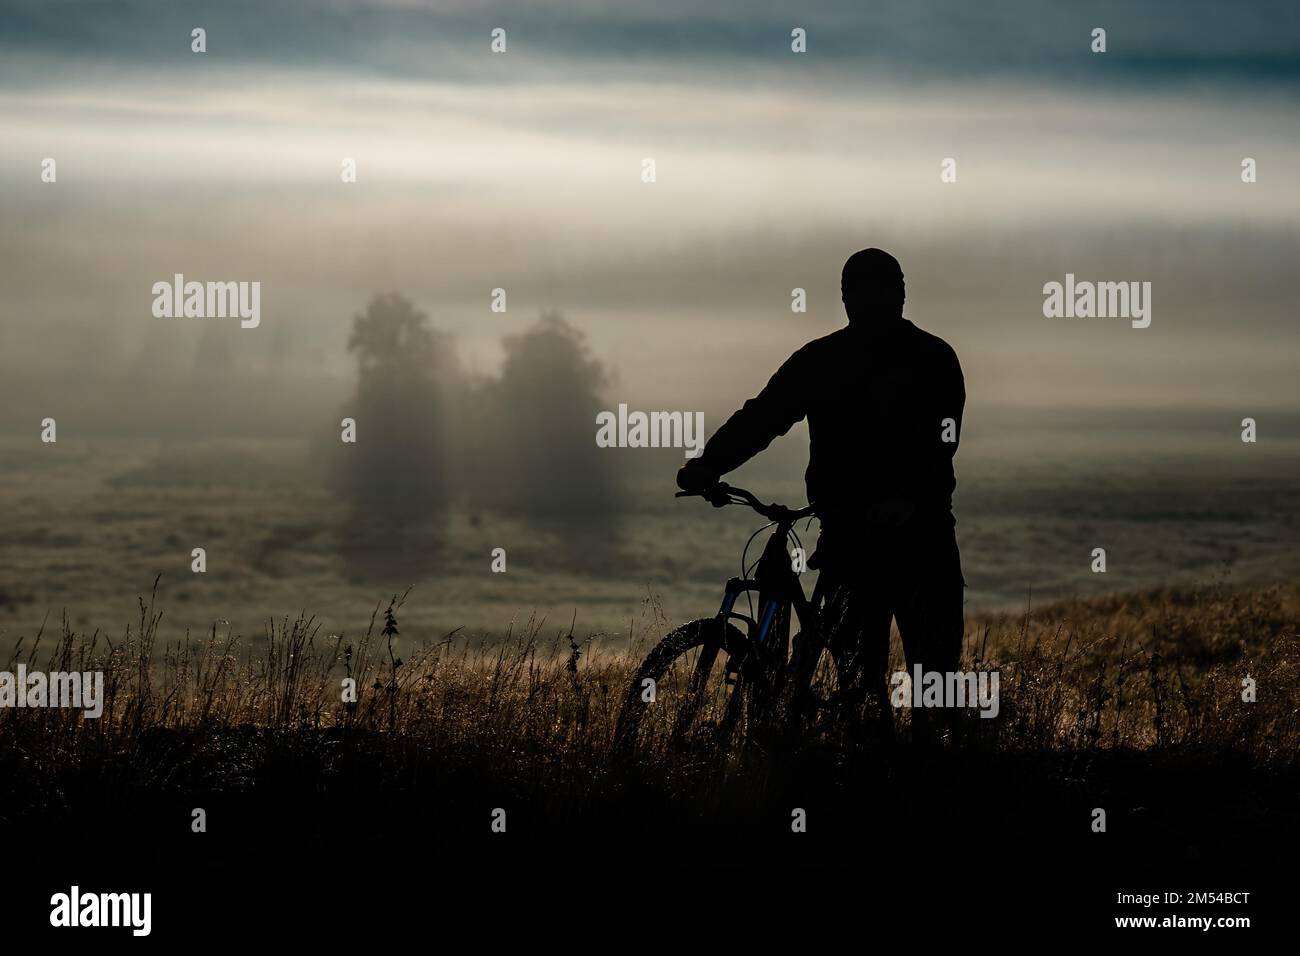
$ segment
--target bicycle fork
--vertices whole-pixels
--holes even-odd
[[[778,599],[764,595],[758,582],[750,579],[732,578],[728,580],[718,616],[725,620],[733,619],[744,622],[748,638],[745,653],[756,652],[770,665],[772,657],[784,658],[788,641],[789,613],[782,613],[786,603]],[[741,594],[758,591],[760,595],[760,605],[757,620],[734,610],[736,601]],[[725,679],[728,685],[734,686],[740,668],[744,662],[744,655],[728,657]],[[774,641],[780,643],[780,647],[774,646]]]

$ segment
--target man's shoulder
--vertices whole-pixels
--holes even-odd
[[[846,325],[824,336],[811,340],[797,350],[791,357],[792,363],[819,365],[829,357],[850,355],[865,345],[877,346],[881,344],[873,340],[862,340],[852,325]],[[951,345],[939,336],[922,329],[905,318],[902,325],[902,341],[907,343],[906,348],[935,360],[959,365],[956,352]]]
[[[844,326],[824,336],[811,340],[797,350],[794,354],[798,356],[802,355],[806,356],[833,353],[844,347],[851,339],[851,326]]]
[[[920,349],[930,353],[937,357],[957,363],[958,359],[955,349],[945,340],[939,336],[920,328],[910,321],[905,319],[909,335]]]

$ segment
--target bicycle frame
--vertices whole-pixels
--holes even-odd
[[[727,581],[718,617],[745,622],[749,649],[757,649],[769,665],[785,663],[789,647],[790,609],[797,616],[802,633],[809,636],[817,634],[820,622],[818,610],[821,598],[821,582],[816,586],[811,599],[806,597],[797,572],[793,568],[785,548],[795,520],[779,520],[761,555],[752,578],[733,577]],[[758,599],[757,620],[734,610],[740,595],[757,591]]]

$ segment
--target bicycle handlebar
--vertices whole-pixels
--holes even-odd
[[[801,509],[792,509],[780,504],[765,504],[747,490],[729,485],[723,482],[719,482],[706,492],[677,492],[675,497],[703,497],[717,508],[730,504],[744,504],[771,521],[782,523],[791,523],[816,514],[812,505]]]

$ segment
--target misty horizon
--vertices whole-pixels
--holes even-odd
[[[845,325],[839,270],[852,251],[876,245],[897,255],[906,277],[905,316],[958,351],[969,397],[956,465],[959,537],[990,569],[972,576],[972,605],[1006,607],[1030,590],[1063,595],[1120,581],[1075,583],[1043,541],[1100,532],[1116,510],[1149,527],[1150,547],[1128,564],[1129,582],[1207,580],[1218,574],[1211,540],[1238,540],[1223,516],[1239,515],[1261,546],[1222,545],[1243,575],[1283,576],[1295,528],[1267,517],[1291,506],[1285,476],[1300,451],[1293,265],[1300,253],[1300,201],[1288,172],[1299,162],[1295,10],[1278,3],[1224,15],[1211,2],[1089,8],[1021,3],[975,15],[963,5],[811,3],[794,15],[770,6],[664,4],[642,11],[596,1],[494,5],[390,0],[349,4],[72,3],[1,3],[0,72],[0,426],[14,520],[4,586],[6,636],[33,630],[34,611],[84,602],[85,622],[113,626],[157,572],[184,567],[190,537],[225,533],[246,569],[204,595],[184,585],[187,626],[239,613],[242,596],[271,613],[314,593],[330,612],[352,614],[380,588],[437,580],[453,554],[469,571],[427,592],[426,621],[500,629],[516,610],[592,607],[593,627],[612,627],[656,587],[680,593],[679,613],[732,558],[743,525],[671,499],[681,449],[599,449],[597,414],[619,408],[701,415],[709,435],[798,347]],[[355,320],[381,295],[397,295],[428,318],[427,368],[406,368],[401,388],[368,384],[350,345]],[[200,283],[258,284],[258,322],[213,318],[156,314],[154,288],[178,276]],[[1072,276],[1086,283],[1138,283],[1151,320],[1048,318],[1044,290]],[[766,498],[801,501],[808,432],[802,423],[736,476]],[[476,578],[485,545],[519,520],[514,608]],[[354,528],[405,499],[427,536],[373,549]],[[587,497],[608,533],[604,544],[555,522]],[[354,415],[363,441],[349,466],[337,457],[340,420]],[[701,559],[675,566],[667,529],[693,537]],[[564,342],[551,374],[529,374],[521,358]],[[134,543],[129,568],[110,558],[102,533]],[[1111,46],[1103,57],[1088,51],[1088,31],[1104,20]],[[58,457],[38,440],[45,419],[58,420]],[[791,27],[807,30],[809,56],[790,54]],[[531,580],[523,569],[546,554],[558,570]],[[505,56],[488,50],[495,27],[510,36]],[[1239,440],[1245,418],[1258,422],[1258,445]],[[570,331],[536,338],[552,313]],[[206,29],[206,53],[190,51],[194,27]]]

